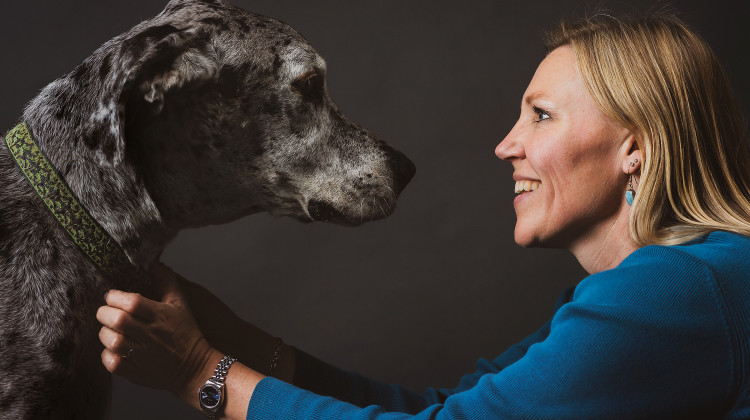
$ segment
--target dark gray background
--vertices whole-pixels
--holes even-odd
[[[303,33],[328,61],[328,83],[332,97],[349,117],[376,132],[412,158],[419,169],[392,218],[353,229],[323,224],[305,224],[258,214],[232,224],[183,232],[164,254],[163,260],[188,278],[206,285],[242,316],[312,354],[344,368],[420,390],[427,386],[454,386],[461,374],[471,372],[475,358],[495,356],[546,321],[558,293],[586,275],[566,251],[521,249],[513,243],[512,168],[495,157],[492,150],[517,120],[521,96],[543,54],[541,32],[565,16],[581,16],[594,2],[543,0],[521,2],[420,0],[337,1],[235,0],[235,4],[287,22]],[[0,35],[0,128],[12,128],[26,103],[47,83],[69,71],[103,42],[160,11],[167,2],[150,0],[114,1],[48,1],[5,2]],[[750,102],[748,52],[747,1],[675,2],[673,7],[709,41],[724,63],[746,116]],[[203,418],[166,393],[141,389],[117,378],[113,405],[114,419],[153,418]],[[664,3],[644,0],[603,2],[613,10],[644,10]],[[570,179],[584,188],[587,180]]]

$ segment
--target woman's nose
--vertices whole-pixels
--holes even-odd
[[[517,123],[501,142],[495,147],[495,153],[498,158],[505,160],[511,160],[524,157],[524,149],[521,140],[520,130]]]

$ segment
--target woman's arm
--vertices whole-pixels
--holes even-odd
[[[255,388],[268,372],[278,348],[279,356],[274,376],[284,381],[324,396],[329,396],[362,407],[377,405],[389,412],[417,413],[432,405],[442,403],[448,396],[472,387],[482,375],[497,372],[523,355],[529,345],[543,339],[548,330],[548,325],[493,361],[482,359],[477,364],[477,372],[463,377],[457,389],[429,389],[421,395],[397,386],[374,381],[352,372],[343,371],[280,343],[275,337],[240,319],[217,298],[204,288],[180,277],[161,265],[151,271],[165,291],[162,302],[154,302],[135,294],[113,291],[107,295],[107,306],[100,309],[99,318],[105,326],[102,330],[102,341],[107,347],[102,356],[104,363],[109,370],[142,385],[167,389],[198,409],[197,391],[212,374],[219,360],[227,353],[240,359],[232,367],[226,381],[226,413],[230,415],[237,410],[245,411]],[[147,367],[147,371],[157,372],[171,366],[164,360],[176,357],[185,372],[158,375],[163,378],[174,376],[179,378],[164,384],[135,371]],[[135,349],[130,358],[122,356],[128,354],[131,344]],[[178,355],[190,350],[180,363]],[[179,346],[180,340],[195,344]],[[154,352],[158,347],[171,347],[159,352]],[[175,334],[174,331],[193,332],[190,334]],[[195,316],[195,322],[188,312],[187,307]],[[171,334],[175,335],[169,340],[163,340]],[[567,293],[558,305],[568,298]]]
[[[736,381],[732,375],[733,358],[720,297],[710,271],[700,261],[665,247],[654,247],[639,252],[640,256],[617,269],[590,276],[577,287],[574,298],[556,311],[545,338],[528,346],[520,346],[506,357],[501,356],[493,363],[500,371],[466,377],[466,383],[442,402],[428,407],[412,416],[402,413],[392,413],[379,406],[355,407],[330,398],[324,398],[269,378],[258,383],[248,409],[248,418],[328,419],[462,419],[483,418],[546,419],[721,418],[732,403],[732,388]]]
[[[448,398],[415,414],[395,413],[386,405],[359,406],[316,394],[276,379],[267,377],[241,364],[232,367],[227,378],[227,418],[353,419],[434,418],[623,418],[644,417],[663,418],[686,413],[702,413],[704,419],[716,417],[725,407],[732,387],[731,348],[725,332],[723,314],[710,271],[692,259],[661,247],[637,260],[637,265],[623,263],[623,267],[589,277],[579,285],[574,298],[558,310],[551,323],[548,335],[540,341],[532,340],[473,375],[467,376],[458,389],[445,394]],[[112,292],[98,316],[104,324],[102,341],[107,348],[101,357],[108,369],[142,385],[167,389],[197,408],[197,388],[209,377],[223,353],[211,348],[194,325],[192,329],[181,313],[188,313],[168,298],[162,303],[149,301],[137,295]],[[124,360],[132,343],[136,351]],[[367,388],[371,383],[365,383],[354,388]],[[368,398],[363,403],[381,404]]]
[[[106,347],[101,359],[108,370],[143,386],[166,389],[195,408],[200,409],[196,392],[213,373],[218,363],[226,353],[215,348],[204,338],[180,301],[171,294],[166,294],[163,303],[151,301],[139,295],[112,290],[106,297],[107,306],[100,309],[98,318],[105,326],[102,330],[102,341]],[[537,332],[492,361],[482,359],[477,364],[477,371],[463,378],[455,390],[429,388],[423,395],[408,391],[399,386],[382,383],[365,378],[355,373],[343,371],[287,346],[289,352],[298,354],[300,363],[297,367],[296,385],[316,393],[308,392],[295,386],[286,387],[276,380],[267,380],[258,400],[262,400],[280,392],[285,393],[285,401],[294,401],[298,404],[315,406],[321,402],[336,413],[354,416],[399,412],[404,416],[422,412],[429,407],[441,404],[449,396],[472,388],[483,375],[500,371],[505,366],[523,356],[530,345],[544,339],[549,329],[548,323]],[[250,401],[258,385],[266,376],[247,366],[241,360],[232,365],[226,379],[224,411],[226,418],[245,418]],[[287,379],[292,376],[289,371],[292,363],[279,363],[280,371]],[[243,328],[261,337],[260,331],[246,323]],[[135,347],[132,355],[126,358],[131,344]],[[251,408],[264,408],[257,400]],[[560,300],[560,305],[569,297],[567,292]],[[174,334],[180,330],[187,334]],[[269,355],[262,363],[268,363]]]
[[[159,267],[152,269],[152,274],[158,281],[167,283],[173,280],[177,282],[177,286],[187,307],[203,335],[211,346],[221,352],[230,355],[252,369],[265,375],[271,375],[289,383],[293,382],[296,363],[296,353],[293,348],[260,328],[239,318],[232,310],[206,288],[183,277],[158,263]],[[275,365],[271,373],[271,364]]]

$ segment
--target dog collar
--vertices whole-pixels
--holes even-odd
[[[58,174],[33,139],[26,124],[22,122],[9,132],[5,139],[11,154],[29,182],[49,210],[78,246],[103,273],[113,280],[133,281],[140,276],[139,270],[133,265],[118,244],[88,213]]]

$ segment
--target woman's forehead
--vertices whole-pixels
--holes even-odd
[[[524,101],[528,103],[538,99],[553,99],[557,96],[563,95],[567,96],[580,94],[581,90],[586,90],[577,67],[574,52],[568,45],[559,47],[548,54],[538,67],[528,87],[524,96]]]
[[[527,104],[539,101],[549,102],[553,105],[560,106],[567,104],[574,104],[579,107],[583,102],[591,102],[592,100],[587,90],[577,66],[575,54],[570,46],[564,45],[550,52],[539,65],[524,95],[523,101]]]

